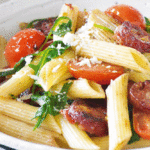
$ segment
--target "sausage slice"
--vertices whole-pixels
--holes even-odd
[[[144,52],[150,52],[150,36],[146,31],[142,29],[138,26],[130,23],[129,21],[125,21],[124,23],[116,28],[114,38],[116,39],[117,43],[122,45],[134,48],[139,51],[143,53]]]
[[[68,109],[63,110],[63,115],[67,118],[70,123],[78,123],[81,129],[91,134],[91,135],[102,136],[106,135],[108,134],[108,130],[106,118],[106,108],[100,105],[95,106],[93,105],[89,105],[86,100],[75,100]]]
[[[145,82],[141,82],[135,83],[133,84],[129,91],[129,98],[132,105],[133,103],[133,106],[141,110],[146,111],[150,111],[150,80],[146,80]]]

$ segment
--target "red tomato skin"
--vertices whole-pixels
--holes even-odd
[[[150,111],[149,113],[147,112],[142,111],[135,108],[133,110],[133,126],[135,131],[138,135],[144,139],[146,139],[150,140]]]
[[[68,68],[73,77],[78,78],[85,78],[89,80],[91,80],[103,85],[107,85],[110,84],[111,79],[113,80],[115,79],[125,72],[123,67],[110,64],[102,62],[101,64],[91,64],[91,67],[89,67],[86,65],[84,65],[80,66],[75,63],[72,61],[71,60],[68,64]]]
[[[138,10],[131,6],[123,4],[117,4],[119,5],[115,5],[109,8],[105,11],[106,14],[111,16],[119,22],[122,23],[125,21],[130,21],[130,22],[139,26],[144,29],[145,29],[145,20],[143,16]]]
[[[10,67],[14,67],[14,65],[22,58],[20,57],[24,57],[30,54],[33,54],[41,45],[44,41],[45,40],[45,36],[42,32],[35,29],[25,29],[20,31],[10,39],[5,49],[5,53],[4,54],[7,61]]]

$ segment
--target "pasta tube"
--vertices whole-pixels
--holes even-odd
[[[70,88],[69,87],[68,96],[69,97],[73,99],[80,98],[105,98],[105,93],[100,84],[98,84],[93,81],[89,81],[86,79],[77,79],[79,80],[74,80],[62,81],[62,82],[58,84],[53,86],[50,91],[57,92],[55,93],[60,92],[60,91],[62,87],[65,82],[72,82],[72,84]]]
[[[71,27],[72,31],[70,32],[74,33],[76,28],[77,18],[79,10],[80,9],[76,6],[71,4],[64,4],[61,9],[60,14],[59,12],[59,17],[64,16],[66,16],[70,18],[72,22],[72,29]]]
[[[109,148],[109,136],[105,136],[103,137],[91,137],[92,141],[101,148],[99,149],[101,150],[108,150]]]
[[[98,9],[94,9],[96,10],[92,10],[89,16],[89,21],[93,21],[95,25],[96,24],[99,24],[108,28],[112,30],[113,31],[115,31],[116,28],[119,24],[115,19],[107,15],[103,12]]]
[[[143,73],[150,74],[150,64],[149,62],[144,55],[143,55],[135,49],[128,47],[111,43],[106,42],[93,39],[80,38],[79,36],[72,34],[68,33],[64,38],[64,43],[66,43],[70,44],[75,51],[79,56],[88,57],[96,56],[99,59],[106,62],[118,65],[134,70],[138,71]]]
[[[76,126],[77,125],[71,124],[64,118],[60,115],[59,115],[55,117],[59,123],[62,129],[63,135],[71,148],[78,149],[84,149],[89,150],[87,149],[91,150],[98,149],[100,148],[95,144],[94,143],[86,133],[87,132],[83,131]]]
[[[148,74],[146,74],[135,71],[133,71],[133,70],[129,72],[129,80],[131,80],[135,82],[141,82],[139,81],[144,82],[146,80],[150,80],[150,75]]]
[[[15,120],[4,115],[0,114],[0,131],[11,136],[24,140],[36,143],[44,144],[49,145],[55,147],[59,147],[56,142],[54,137],[55,133],[54,135],[52,132],[41,129],[36,129],[36,131],[33,131],[33,126],[31,126],[22,122]]]
[[[11,94],[15,96],[17,96],[28,88],[30,88],[34,82],[35,81],[28,76],[28,75],[32,74],[32,75],[34,74],[34,70],[29,67],[30,66],[26,66],[23,68],[18,72],[14,75],[11,77],[13,78],[11,78],[0,86],[0,97],[7,98],[11,98]]]
[[[74,33],[75,32],[77,20],[79,9],[77,6],[69,4],[64,4],[61,9],[60,14],[59,12],[59,17],[64,16],[65,16],[71,19],[72,23],[72,24],[71,31],[72,29],[71,33]],[[61,40],[62,38],[56,35],[53,35],[53,40],[56,41],[57,40]],[[61,23],[59,24],[64,23],[69,20],[62,20],[64,21],[60,22]]]
[[[127,90],[128,78],[128,74],[124,74],[122,75],[110,83],[110,84],[106,90],[106,94],[108,99],[107,104],[107,112],[108,120],[109,138],[109,150],[115,150],[120,149],[127,144],[127,143],[130,139],[132,135],[129,118],[127,100]]]
[[[111,17],[107,15],[103,12],[98,9],[94,9],[96,10],[92,10],[89,16],[88,23],[93,23],[95,25],[100,25],[107,28],[112,30],[113,31],[114,31],[119,24]],[[96,39],[100,40],[114,43],[115,41],[115,40],[112,36],[114,35],[113,32],[109,32],[109,31],[93,26],[91,30],[92,32],[92,36]]]
[[[67,63],[70,59],[75,57],[73,51],[67,50],[69,51],[67,51],[61,56],[57,58],[53,59],[45,64],[42,68],[39,73],[39,77],[37,81],[42,86],[45,91],[48,91],[52,85],[53,85],[59,82],[65,78],[68,77],[70,77],[67,65]],[[64,77],[61,80],[61,78],[63,75]]]
[[[24,66],[21,70],[17,72],[7,81],[0,86],[0,97],[7,98],[11,98],[11,95],[13,95],[17,97],[20,94],[28,88],[29,88],[33,85],[34,81],[29,75],[33,75],[34,74],[34,70],[28,66],[26,66],[28,65]],[[36,57],[33,61],[33,62],[31,63],[36,64],[39,62],[39,57]]]
[[[0,113],[3,114],[4,114],[10,117],[21,121],[32,125],[34,126],[36,124],[37,120],[38,119],[34,119],[32,121],[32,118],[34,118],[35,114],[36,113],[38,108],[27,104],[15,101],[16,100],[8,99],[0,98]],[[49,115],[48,115],[41,125],[42,128],[49,130],[54,131],[60,134],[61,132],[61,130],[54,118],[53,116]]]

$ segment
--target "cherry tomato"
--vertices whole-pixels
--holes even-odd
[[[80,65],[78,64],[81,63],[81,60],[77,60],[75,61],[71,61],[68,63],[68,67],[71,74],[76,78],[85,78],[89,80],[91,80],[103,85],[108,84],[109,84],[111,79],[113,79],[113,80],[119,76],[124,73],[124,69],[123,67],[110,64],[102,62],[103,63],[91,63],[90,61],[91,66],[86,65],[88,64]]]
[[[125,21],[130,21],[130,22],[139,26],[144,29],[145,29],[145,20],[142,14],[136,9],[131,6],[123,4],[118,4],[120,5],[115,5],[109,8],[105,11],[105,13],[111,16],[117,20],[121,23],[123,23]]]
[[[138,110],[134,108],[133,111],[133,126],[136,133],[141,137],[145,139],[146,139],[150,140],[150,113],[141,111],[142,110]]]
[[[15,63],[19,61],[22,58],[20,57],[24,57],[30,54],[33,54],[41,45],[44,41],[45,40],[45,36],[42,32],[35,29],[25,29],[20,31],[14,36],[10,39],[6,47],[5,52],[5,57],[7,61],[8,62],[10,67],[14,67]]]

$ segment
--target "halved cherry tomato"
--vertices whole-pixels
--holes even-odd
[[[123,23],[125,21],[130,21],[130,22],[139,26],[144,29],[145,29],[145,20],[142,14],[136,9],[131,6],[123,4],[117,4],[119,5],[115,5],[109,8],[105,11],[105,13],[111,16],[117,20],[121,23]]]
[[[90,61],[91,66],[86,65],[88,64],[80,65],[78,64],[82,61],[77,60],[75,61],[69,61],[68,66],[68,68],[71,74],[76,78],[85,78],[89,80],[91,80],[103,85],[108,84],[109,84],[111,79],[113,80],[119,76],[124,73],[124,69],[123,67],[114,65],[107,63],[101,62],[103,63],[96,63],[92,64]]]
[[[5,52],[5,57],[8,62],[10,67],[14,67],[15,63],[19,61],[22,58],[20,57],[24,57],[30,54],[33,54],[41,45],[44,41],[45,40],[45,36],[42,32],[35,29],[25,29],[20,31],[14,36],[10,39],[6,47]]]
[[[141,137],[145,139],[146,139],[150,140],[150,113],[141,111],[142,110],[138,110],[134,108],[133,111],[133,126],[136,133]]]

